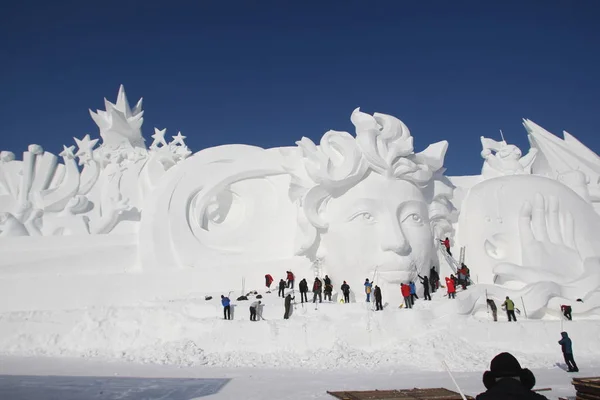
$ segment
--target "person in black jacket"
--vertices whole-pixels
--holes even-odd
[[[289,319],[289,318],[291,311],[291,305],[292,299],[293,301],[295,297],[292,297],[291,294],[288,293],[284,301],[285,310],[284,315],[284,319]]]
[[[476,400],[498,400],[502,399],[537,400],[547,399],[546,397],[537,393],[532,391],[535,384],[535,377],[529,369],[522,369],[516,358],[509,353],[500,353],[491,361],[490,370],[483,373],[483,383],[487,390],[476,397]]]
[[[431,293],[435,293],[438,287],[439,279],[439,275],[434,266],[433,265],[430,271],[429,279],[431,286]]]
[[[333,301],[332,300],[332,294],[333,288],[331,284],[325,284],[324,291],[324,296],[325,300]]]
[[[423,284],[424,290],[424,300],[428,300],[431,301],[431,298],[429,290],[430,290],[430,284],[428,276],[422,277],[419,274],[418,276],[420,280],[421,284]]]
[[[374,290],[374,294],[376,306],[376,311],[383,310],[382,299],[382,295],[380,287],[376,285]]]
[[[562,351],[565,362],[568,368],[568,372],[580,372],[574,360],[573,354],[572,343],[571,339],[569,337],[567,332],[561,332],[562,339],[558,342],[561,346]]]
[[[285,297],[284,291],[286,287],[286,283],[282,278],[279,283],[279,286],[278,297],[281,296],[282,298]]]
[[[307,298],[308,286],[306,279],[302,279],[299,284],[299,289],[301,296],[301,303],[308,302]]]
[[[341,285],[341,289],[343,293],[344,297],[344,302],[346,303],[350,303],[350,286],[345,282],[347,281],[343,281],[343,284]]]

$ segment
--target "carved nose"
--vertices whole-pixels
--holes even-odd
[[[407,254],[410,250],[410,246],[405,236],[402,231],[401,226],[396,222],[390,222],[384,231],[382,241],[382,250],[387,251],[392,251],[399,254]]]

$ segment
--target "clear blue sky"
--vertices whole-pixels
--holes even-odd
[[[479,136],[497,137],[502,128],[508,141],[528,149],[521,118],[530,118],[558,135],[565,128],[598,153],[600,149],[600,1],[523,0],[519,1],[347,1],[157,1],[23,1],[4,3],[0,12],[0,148],[21,153],[29,143],[37,143],[53,153],[87,133],[99,136],[87,110],[101,108],[105,97],[114,102],[119,84],[124,83],[131,103],[143,95],[145,108],[144,136],[149,140],[153,127],[167,128],[170,136],[181,130],[193,151],[226,143],[244,143],[268,147],[290,145],[305,135],[316,141],[327,129],[352,130],[349,117],[354,107],[396,115],[410,127],[418,150],[435,141],[446,139],[451,143],[445,163],[451,175],[479,173],[481,165]]]

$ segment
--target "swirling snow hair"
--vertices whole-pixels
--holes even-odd
[[[435,236],[449,235],[452,231],[452,223],[456,216],[451,201],[454,187],[444,175],[443,163],[448,144],[444,141],[433,144],[420,153],[414,153],[413,139],[407,126],[401,121],[393,116],[377,113],[371,115],[361,112],[358,107],[352,113],[351,120],[356,130],[356,138],[347,132],[329,131],[322,137],[319,147],[306,136],[296,143],[302,154],[302,168],[289,169],[292,176],[292,191],[299,200],[301,209],[298,222],[303,238],[297,246],[297,254],[307,254],[318,243],[319,235],[328,228],[328,224],[321,214],[330,198],[340,196],[363,179],[370,173],[377,173],[390,179],[404,180],[412,183],[421,189],[429,206],[431,228]]]

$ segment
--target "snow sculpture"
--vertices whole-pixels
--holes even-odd
[[[328,274],[336,280],[347,280],[354,288],[373,276],[382,287],[416,280],[417,274],[426,275],[432,265],[438,265],[436,239],[457,234],[457,245],[466,249],[466,260],[476,285],[447,306],[456,307],[455,312],[470,313],[486,293],[499,299],[507,295],[525,300],[529,317],[541,318],[564,302],[573,305],[573,314],[600,313],[600,158],[568,133],[561,140],[529,120],[524,121],[532,148],[524,158],[516,146],[481,137],[484,163],[480,176],[446,177],[443,162],[449,144],[443,140],[415,154],[410,130],[398,118],[378,113],[370,115],[356,109],[350,117],[356,132],[327,131],[317,145],[305,136],[292,147],[266,149],[243,145],[218,146],[192,154],[180,132],[169,141],[166,129],[155,129],[148,149],[141,132],[143,120],[142,99],[131,109],[122,85],[115,104],[105,99],[105,110],[89,111],[99,129],[100,139],[86,135],[54,156],[37,145],[30,145],[19,161],[11,151],[0,151],[0,266],[4,275],[19,268],[34,276],[40,264],[66,275],[86,268],[90,283],[105,270],[97,270],[107,264],[115,275],[105,279],[107,285],[114,283],[113,296],[133,281],[140,287],[151,287],[167,277],[181,284],[211,276],[210,290],[230,289],[232,276],[253,276],[260,284],[265,273],[254,270],[268,265],[272,273],[293,269],[298,274]],[[26,292],[0,280],[0,293],[31,299]],[[394,287],[385,290],[387,300],[400,292]],[[90,294],[87,305],[100,295]]]
[[[542,317],[547,309],[562,304],[573,304],[574,313],[588,312],[600,307],[600,239],[597,234],[600,218],[584,195],[585,187],[566,186],[564,180],[557,180],[535,175],[500,176],[472,186],[462,204],[459,222],[459,238],[461,245],[467,248],[466,258],[478,283],[497,284],[492,287],[479,287],[493,293],[523,297],[530,317]],[[578,171],[564,169],[566,174]],[[584,303],[574,304],[579,297]],[[478,297],[472,294],[470,302]],[[500,288],[504,283],[510,286]],[[547,156],[542,152],[541,157]]]
[[[303,154],[303,169],[291,170],[297,195],[302,194],[299,223],[303,230],[303,237],[297,254],[305,254],[312,260],[318,259],[329,274],[357,282],[361,282],[375,274],[386,282],[398,284],[417,279],[417,274],[427,275],[435,257],[434,236],[440,237],[451,230],[452,207],[448,199],[452,197],[452,187],[443,174],[443,160],[448,145],[446,141],[433,144],[420,153],[414,153],[413,140],[406,125],[392,116],[376,113],[372,116],[356,109],[350,118],[356,129],[356,139],[346,132],[328,131],[317,146],[306,137],[297,143]]]
[[[169,145],[164,140],[164,130],[162,131],[164,147],[149,150],[145,148],[141,130],[142,119],[141,99],[133,110],[129,106],[124,89],[121,85],[116,104],[110,102],[105,99],[106,111],[89,112],[99,128],[103,143],[97,148],[98,139],[92,139],[87,134],[81,139],[74,138],[76,146],[63,147],[61,164],[55,155],[44,151],[39,145],[31,145],[23,155],[23,161],[16,160],[12,152],[2,152],[0,156],[0,236],[36,236],[108,234],[121,224],[120,233],[136,232],[145,192],[151,190],[169,168],[188,157],[191,153],[183,141],[184,137],[179,133]]]
[[[528,138],[533,149],[537,149],[540,153],[531,167],[534,174],[548,177],[560,181],[577,193],[585,200],[593,204],[596,211],[600,213],[600,157],[567,132],[563,132],[564,140],[560,139],[533,122],[525,119],[523,123],[528,133]]]
[[[356,128],[356,138],[346,132],[328,131],[318,147],[306,137],[297,143],[299,147],[266,150],[247,146],[224,146],[201,151],[178,166],[164,186],[153,193],[146,204],[149,217],[142,219],[140,254],[144,268],[157,269],[187,266],[204,267],[222,263],[231,264],[306,256],[312,264],[317,258],[322,262],[325,273],[362,281],[376,271],[385,280],[392,283],[416,279],[417,273],[426,274],[435,258],[434,234],[440,236],[452,230],[452,187],[443,174],[443,161],[448,142],[440,142],[415,155],[409,129],[396,118],[383,114],[367,115],[356,109],[351,118]]]
[[[521,157],[522,153],[517,146],[507,144],[504,140],[500,142],[481,136],[481,142],[483,149],[480,156],[485,159],[481,174],[484,179],[488,179],[494,177],[506,175],[527,174],[531,173],[531,167],[537,155],[537,149],[532,148],[526,156]]]

